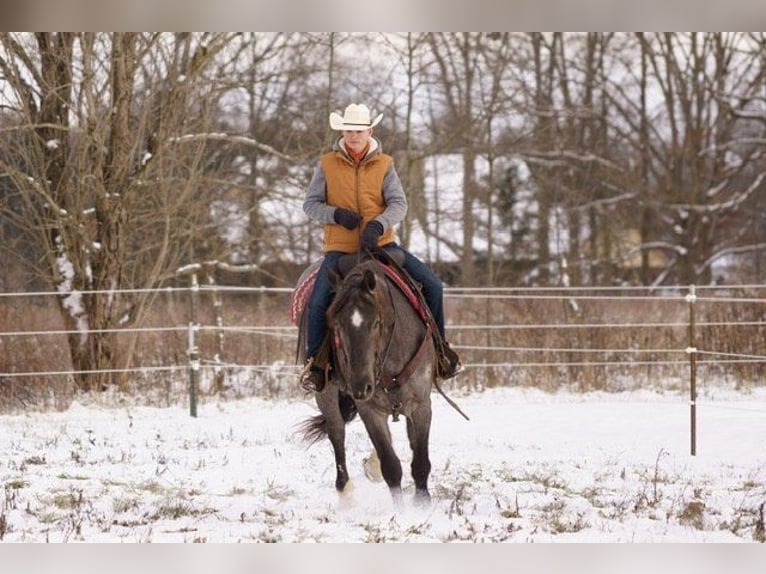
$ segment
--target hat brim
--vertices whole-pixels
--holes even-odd
[[[369,125],[351,124],[345,123],[343,118],[338,112],[331,112],[329,119],[331,129],[338,131],[363,131],[371,128],[377,125],[382,120],[383,114],[379,114]]]

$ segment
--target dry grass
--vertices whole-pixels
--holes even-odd
[[[462,347],[464,363],[491,366],[476,370],[470,384],[478,386],[522,385],[553,391],[563,388],[585,391],[599,390],[611,392],[630,389],[667,387],[688,388],[690,366],[687,348],[691,346],[689,330],[689,307],[684,301],[634,296],[627,300],[610,298],[588,299],[535,299],[532,293],[529,299],[457,299],[452,301],[448,313],[454,327],[449,330],[453,342]],[[752,303],[698,302],[695,309],[696,328],[694,346],[701,351],[712,352],[697,356],[698,381],[720,381],[737,388],[763,384],[766,364],[766,304]],[[732,354],[752,355],[761,359],[737,360]]]
[[[688,307],[683,301],[654,298],[536,298],[532,292],[529,297],[508,299],[474,298],[447,298],[448,335],[469,368],[459,379],[444,386],[471,389],[508,385],[535,387],[550,391],[561,389],[616,391],[640,388],[688,389],[689,355]],[[213,299],[202,292],[196,316],[203,328],[196,334],[202,366],[199,384],[201,397],[218,392],[236,396],[289,396],[300,392],[297,387],[284,384],[295,376],[295,331],[289,325],[288,294],[258,293],[225,293],[223,299],[223,339],[217,330]],[[168,405],[186,397],[188,386],[188,326],[192,312],[186,294],[168,294],[159,296],[141,328],[151,330],[139,333],[128,330],[114,335],[115,367],[132,369],[129,373],[114,375],[115,388],[132,403]],[[765,356],[766,326],[748,324],[766,321],[766,305],[757,303],[703,302],[697,304],[696,348],[723,354],[699,356],[698,382],[717,381],[738,388],[764,383],[766,361],[739,360],[726,354]],[[0,336],[0,373],[14,373],[37,371],[64,372],[71,370],[66,336],[43,333],[64,328],[54,300],[40,297],[0,301],[0,332],[34,331],[38,334]],[[0,411],[65,408],[75,396],[74,384],[68,375],[0,377]],[[135,352],[130,358],[127,352],[135,338]],[[286,327],[281,332],[263,328],[276,326]],[[150,370],[157,367],[175,367],[175,370]]]

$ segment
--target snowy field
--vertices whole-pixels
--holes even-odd
[[[404,421],[391,425],[405,471],[405,507],[396,510],[384,484],[367,478],[362,461],[369,453],[368,439],[358,418],[348,425],[349,468],[355,490],[341,500],[334,490],[334,468],[329,442],[307,447],[295,433],[297,423],[316,412],[310,399],[272,402],[256,399],[200,404],[198,419],[189,417],[187,408],[112,408],[76,404],[67,412],[0,416],[0,539],[6,542],[449,542],[764,542],[763,513],[766,502],[766,388],[745,394],[722,390],[699,398],[697,456],[690,456],[689,406],[686,397],[668,393],[554,394],[513,388],[451,395],[472,420],[464,421],[438,394],[433,396],[431,503],[429,508],[414,508]]]

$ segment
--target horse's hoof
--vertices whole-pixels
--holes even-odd
[[[337,488],[338,495],[343,498],[350,497],[352,496],[355,489],[353,482],[349,479],[342,488]]]
[[[416,506],[421,507],[421,508],[430,506],[431,502],[431,498],[430,493],[426,490],[417,490],[415,494],[414,501]]]
[[[365,475],[371,482],[381,482],[383,479],[380,462],[376,452],[373,448],[370,455],[363,459],[363,467]]]
[[[401,487],[390,487],[390,491],[394,505],[398,509],[403,508],[403,496],[402,492]]]
[[[338,489],[338,500],[339,508],[344,509],[352,508],[355,503],[353,492],[354,494],[354,484],[350,479],[345,485],[343,489]]]

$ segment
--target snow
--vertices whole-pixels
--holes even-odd
[[[76,321],[78,331],[81,333],[80,339],[82,345],[86,342],[89,327],[87,315],[85,311],[82,299],[82,292],[72,289],[75,274],[74,267],[65,251],[61,237],[56,237],[56,242],[59,253],[56,260],[58,269],[62,280],[58,286],[58,291],[63,297],[63,305],[69,312],[71,317]]]
[[[405,503],[395,508],[385,484],[367,479],[362,462],[369,454],[369,440],[358,417],[347,426],[348,462],[354,488],[350,495],[339,497],[334,488],[334,466],[329,442],[308,447],[296,432],[298,423],[317,412],[310,398],[209,400],[199,405],[197,418],[190,417],[184,404],[165,408],[108,406],[97,401],[75,403],[68,411],[0,416],[0,478],[5,490],[0,502],[0,539],[6,542],[80,541],[93,542],[376,542],[751,542],[759,538],[759,506],[766,502],[766,388],[742,392],[718,390],[699,398],[697,409],[697,456],[690,455],[690,411],[687,397],[669,392],[555,393],[515,387],[449,393],[472,420],[466,422],[439,395],[433,395],[434,415],[431,436],[431,506],[415,507],[404,421],[391,424],[395,445],[403,461]]]

